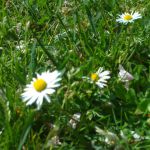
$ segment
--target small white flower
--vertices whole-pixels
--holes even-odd
[[[129,23],[134,22],[134,20],[141,18],[142,18],[141,14],[137,12],[132,13],[134,12],[130,13],[132,14],[128,13],[124,12],[126,13],[119,15],[119,18],[115,20],[117,21],[117,22],[126,24]]]
[[[71,121],[70,119],[69,123],[73,129],[75,129],[77,124],[80,120],[81,114],[79,113],[77,113],[73,115]]]
[[[50,99],[48,95],[53,94],[55,91],[54,87],[55,88],[61,85],[57,82],[61,80],[60,76],[61,74],[61,73],[57,71],[52,72],[46,71],[48,72],[44,72],[40,75],[41,74],[37,74],[37,78],[33,78],[33,79],[30,84],[26,85],[26,89],[25,87],[24,92],[22,95],[22,98],[24,102],[27,102],[26,105],[30,105],[36,102],[37,108],[40,109],[43,102],[44,97],[47,101],[48,102],[50,102]]]
[[[131,133],[134,139],[136,140],[140,140],[141,138],[141,136],[134,131],[131,131]]]
[[[93,83],[95,82],[97,86],[98,85],[99,88],[105,88],[103,87],[107,86],[107,80],[110,79],[110,71],[106,70],[104,72],[103,67],[100,67],[96,73],[92,73],[91,76],[90,81],[91,79],[92,84]]]
[[[19,43],[20,44],[16,45],[16,49],[18,50],[22,50],[20,51],[24,52],[26,48],[26,45],[24,41],[23,40],[19,41]]]

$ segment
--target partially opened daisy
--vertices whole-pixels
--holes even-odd
[[[128,72],[124,69],[122,65],[119,65],[119,72],[118,76],[121,81],[123,82],[127,82],[134,79],[134,77]]]
[[[98,85],[99,88],[105,88],[103,87],[107,86],[107,80],[110,79],[110,71],[106,70],[104,71],[103,67],[100,67],[96,73],[92,73],[90,77],[91,78],[86,77],[82,77],[87,79],[91,82],[89,83],[96,83],[94,84]]]
[[[50,99],[49,95],[53,94],[55,92],[55,88],[61,85],[58,83],[61,79],[60,74],[61,76],[61,73],[57,71],[50,72],[48,71],[46,72],[41,73],[43,74],[37,74],[37,78],[33,78],[33,79],[30,84],[26,85],[26,88],[24,89],[24,93],[21,95],[24,102],[27,102],[26,105],[30,105],[34,103],[36,103],[38,109],[40,109],[42,105],[44,99],[46,99],[48,103],[49,101],[50,103]]]
[[[133,80],[134,79],[133,75],[128,72],[124,69],[122,65],[119,65],[119,71],[118,76],[121,81],[125,83],[125,87],[128,91],[129,85],[129,81]]]
[[[132,13],[134,12],[130,13],[125,12],[124,14],[119,15],[119,18],[115,20],[117,21],[117,22],[126,24],[129,23],[134,22],[134,20],[141,18],[142,18],[141,14],[137,12]]]

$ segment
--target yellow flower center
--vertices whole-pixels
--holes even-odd
[[[34,83],[33,85],[36,90],[36,91],[40,92],[44,90],[46,88],[47,84],[43,79],[37,79]]]
[[[132,15],[128,14],[127,13],[124,17],[124,20],[128,21],[132,19],[133,18]]]
[[[93,81],[97,81],[99,78],[99,76],[95,73],[93,73],[91,74],[91,78]]]

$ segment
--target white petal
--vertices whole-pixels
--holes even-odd
[[[140,14],[137,12],[136,11],[133,15],[133,18],[136,19],[142,18],[141,14]]]
[[[48,94],[53,94],[55,91],[55,89],[47,89],[44,91]]]
[[[49,88],[55,88],[60,86],[60,84],[50,84],[46,87]]]
[[[38,111],[41,107],[43,102],[43,95],[40,95],[37,100],[36,102],[37,106]]]
[[[30,105],[35,102],[38,97],[38,95],[36,95],[32,97],[26,104],[26,105]]]
[[[107,71],[107,70],[99,74],[99,78],[100,77],[106,76],[110,74],[110,71]]]
[[[23,92],[22,97],[22,98],[24,102],[28,101],[31,97],[32,99],[32,95],[28,95],[27,96],[28,92],[27,95],[26,93],[24,93]],[[23,94],[26,94],[26,95],[23,95]]]
[[[107,85],[101,82],[97,82],[96,84],[100,87],[98,88],[102,88]]]
[[[105,80],[110,79],[110,76],[104,76],[99,79]]]
[[[48,103],[49,102],[50,104],[51,101],[47,94],[44,95],[44,96]]]

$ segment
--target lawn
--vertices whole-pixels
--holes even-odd
[[[142,150],[150,150],[150,0],[44,0],[2,0],[0,7],[0,109],[0,149],[5,150]]]

